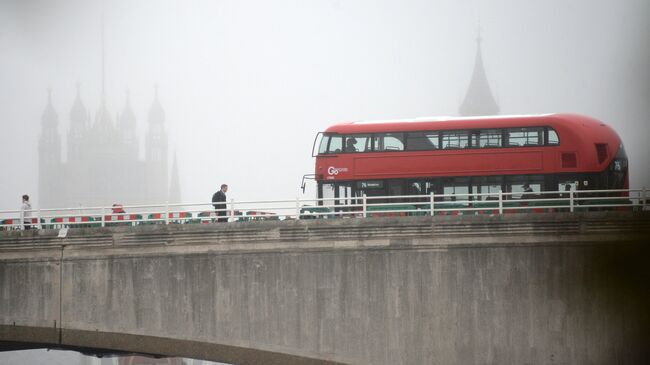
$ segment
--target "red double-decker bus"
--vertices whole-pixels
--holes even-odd
[[[501,191],[514,198],[526,189],[532,192],[609,189],[628,189],[628,161],[620,138],[612,128],[594,118],[571,114],[549,114],[545,115],[450,118],[422,118],[406,120],[348,122],[334,125],[319,134],[314,144],[316,161],[315,172],[319,198],[339,201],[364,196],[394,196],[434,194],[462,194],[472,200],[491,200]]]

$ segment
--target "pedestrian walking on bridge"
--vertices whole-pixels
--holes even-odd
[[[212,201],[216,214],[219,217],[216,222],[228,222],[226,207],[226,193],[228,189],[228,184],[222,184],[219,191],[213,194]]]

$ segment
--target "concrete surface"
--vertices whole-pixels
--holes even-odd
[[[65,239],[56,238],[58,231],[0,232],[0,348],[34,346],[103,349],[205,359],[236,364],[322,364],[335,362],[352,364],[647,364],[648,297],[650,217],[649,213],[597,212],[577,214],[523,214],[496,216],[419,217],[298,221],[71,229]]]

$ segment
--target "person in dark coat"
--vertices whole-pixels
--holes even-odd
[[[228,222],[226,207],[226,193],[228,189],[228,184],[222,184],[220,190],[213,194],[212,201],[214,207],[217,215],[219,218],[216,220],[219,222]],[[218,204],[222,202],[224,204]]]
[[[520,199],[526,200],[527,199],[534,199],[535,197],[532,189],[529,185],[528,183],[524,183],[522,187],[523,188],[523,192],[521,196],[520,195]],[[528,202],[523,202],[522,205],[528,205]]]

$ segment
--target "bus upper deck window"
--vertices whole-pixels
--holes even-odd
[[[325,154],[327,151],[327,147],[329,142],[330,136],[328,135],[322,135],[321,133],[321,138],[318,151],[318,154]]]
[[[371,140],[370,135],[349,135],[345,137],[345,142],[344,140],[345,149],[344,151],[349,153],[352,152],[364,152],[371,151]]]
[[[400,151],[404,150],[403,135],[402,133],[385,133],[374,135],[374,151]]]
[[[406,150],[432,150],[438,148],[439,140],[439,136],[437,132],[411,132],[406,134]]]
[[[332,135],[334,136],[330,136],[330,140],[328,149],[328,153],[341,153],[342,151],[343,145],[342,140],[343,140],[342,136],[338,135]]]
[[[555,130],[551,128],[548,128],[548,135],[547,144],[550,145],[559,145],[559,138]]]
[[[442,133],[442,149],[461,149],[469,147],[469,139],[468,132],[464,131],[446,131]]]
[[[509,129],[507,134],[508,138],[508,146],[537,146],[542,145],[542,128],[534,127],[526,127],[522,128],[517,128]]]
[[[483,130],[479,131],[478,142],[479,143],[473,147],[490,148],[501,147],[501,139],[502,135],[501,130],[497,129],[493,129],[489,130]]]

